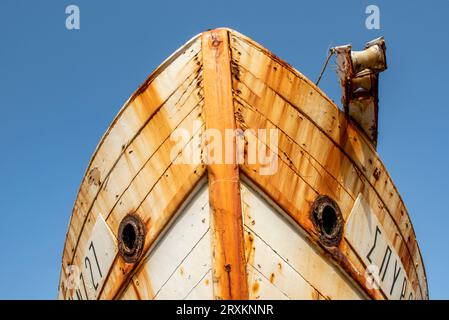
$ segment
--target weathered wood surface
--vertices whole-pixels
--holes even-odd
[[[348,281],[347,276],[318,252],[308,241],[297,227],[283,215],[281,211],[260,195],[260,190],[253,189],[242,183],[242,197],[246,236],[246,252],[247,266],[257,275],[249,285],[251,297],[255,298],[276,297],[279,290],[286,299],[359,299],[365,297],[362,292]],[[260,288],[256,280],[261,277],[266,284]]]
[[[219,29],[207,32],[191,40],[158,68],[130,98],[106,132],[95,152],[82,181],[69,224],[63,255],[58,299],[157,299],[168,298],[333,299],[372,298],[376,299],[429,298],[424,267],[412,225],[404,204],[386,169],[370,143],[323,92],[296,70],[250,39],[232,30]],[[174,163],[169,154],[176,144],[169,137],[179,127],[189,132],[189,140],[182,146],[203,153],[209,150],[202,133],[207,129],[278,129],[278,147],[274,151],[279,167],[271,176],[258,174],[262,164],[245,162],[241,164]],[[341,211],[344,224],[343,238],[337,247],[323,247],[310,216],[311,205],[319,195],[327,195],[337,203]],[[129,213],[136,213],[147,227],[142,258],[134,264],[126,262],[116,253],[120,221]],[[70,277],[68,266],[79,266],[85,288],[67,290],[65,284]],[[380,289],[372,288],[366,281],[366,270],[371,263],[380,267]],[[176,246],[188,238],[185,249],[175,253]]]
[[[145,252],[148,249],[184,202],[206,171],[203,164],[189,164],[171,165],[170,152],[175,143],[170,140],[170,135],[177,127],[183,127],[191,131],[193,121],[202,121],[203,93],[201,84],[202,78],[202,63],[199,37],[195,37],[162,65],[136,92],[125,105],[106,133],[96,150],[82,182],[72,215],[64,249],[60,286],[61,297],[68,298],[65,294],[66,267],[74,264],[82,269],[85,252],[81,252],[91,235],[93,226],[100,214],[106,222],[116,238],[121,219],[128,213],[136,213],[146,222],[148,231],[145,241]],[[107,279],[104,286],[98,289],[94,298],[114,298],[136,266],[128,264],[116,257],[111,269],[105,275]],[[191,134],[201,134],[203,127],[199,131]],[[188,143],[192,145],[192,138]]]
[[[317,194],[328,194],[336,199],[346,220],[359,193],[363,193],[370,206],[383,224],[387,231],[388,237],[400,254],[402,262],[412,280],[413,290],[418,298],[428,298],[427,284],[421,256],[410,220],[403,203],[389,175],[374,149],[353,124],[349,122],[342,111],[336,106],[314,85],[297,71],[251,40],[235,32],[230,37],[233,63],[233,82],[238,126],[242,128],[278,128],[280,132],[279,151],[280,168],[274,176],[268,177],[254,174],[254,166],[243,165],[241,169],[275,201],[296,218],[298,223],[313,235],[313,227],[305,212],[309,212],[310,205]],[[353,255],[353,276],[363,275],[366,267],[357,256],[367,253],[355,252],[344,240],[340,249],[346,256]]]
[[[221,140],[222,159],[218,159],[219,163],[208,163],[208,177],[210,197],[213,261],[212,271],[214,288],[214,294],[217,299],[248,299],[248,294],[244,254],[244,243],[242,222],[238,165],[234,163],[229,164],[225,163],[226,152],[230,152],[234,156],[236,152],[235,141],[232,142],[232,147],[225,145],[226,139]],[[202,34],[203,71],[204,75],[205,113],[206,129],[218,131],[224,138],[226,129],[235,129],[234,104],[233,106],[229,43],[227,30],[223,29]],[[206,151],[208,155],[218,150],[207,150],[211,144],[206,144]]]
[[[198,192],[179,215],[173,223],[159,240],[149,255],[140,266],[121,298],[128,299],[127,290],[134,290],[138,295],[140,299],[187,299],[193,295],[199,299],[213,299],[212,282],[206,281],[211,270],[211,242],[208,188],[204,183]]]

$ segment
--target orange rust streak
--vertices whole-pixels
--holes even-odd
[[[209,198],[211,211],[211,221],[213,256],[214,295],[216,299],[248,299],[248,292],[245,259],[242,214],[240,195],[238,164],[224,164],[224,158],[220,164],[214,163],[208,165]],[[206,128],[219,130],[224,140],[226,129],[235,129],[234,106],[233,108],[229,41],[228,36],[228,30],[218,29],[202,34],[202,43]],[[235,154],[235,141],[233,141],[233,154]],[[222,140],[222,151],[226,150]]]
[[[378,290],[367,288],[364,276],[355,267],[343,253],[337,248],[328,248],[319,244],[318,236],[308,216],[300,213],[310,211],[308,202],[306,201],[303,207],[298,207],[295,203],[291,201],[291,197],[288,197],[288,188],[290,191],[291,185],[285,184],[281,186],[272,181],[279,181],[280,176],[285,176],[285,172],[281,172],[279,177],[259,175],[256,170],[251,170],[255,167],[245,164],[241,166],[242,171],[247,177],[251,181],[267,195],[271,199],[281,207],[293,220],[298,226],[306,232],[310,241],[317,244],[321,249],[325,255],[334,260],[355,282],[359,284],[361,288],[371,299],[378,300],[384,299],[382,293]],[[343,239],[340,247],[347,240]],[[291,190],[298,190],[296,187]]]

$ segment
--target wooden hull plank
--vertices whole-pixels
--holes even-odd
[[[401,231],[404,239],[414,239],[414,232],[410,226],[409,219],[403,210],[398,216],[397,204],[402,202],[387,173],[377,156],[370,146],[356,130],[346,120],[344,116],[320,91],[301,75],[286,64],[245,39],[241,40],[240,36],[231,37],[234,69],[234,90],[238,97],[247,92],[250,86],[253,91],[249,94],[258,99],[267,106],[261,113],[270,117],[274,123],[280,121],[296,127],[286,127],[291,130],[298,126],[297,122],[312,121],[315,126],[320,126],[323,137],[319,143],[314,137],[303,137],[303,141],[317,141],[318,149],[308,145],[304,145],[304,150],[321,150],[323,146],[322,142],[334,141],[335,145],[331,147],[345,152],[342,158],[349,157],[349,161],[353,163],[358,173],[363,174],[379,195],[391,214],[394,222]],[[422,267],[422,263],[416,243],[404,241],[412,258],[410,263],[419,273],[420,289],[426,282]],[[301,112],[293,118],[288,119],[284,116],[282,99]],[[316,156],[320,163],[324,163],[327,167],[334,168],[338,173],[341,167],[335,167],[336,164],[340,165],[341,161],[330,162],[325,159],[318,159],[324,154],[331,154],[334,161],[335,152],[320,152]],[[385,184],[392,187],[388,188],[380,185],[376,178],[380,172],[384,172]],[[354,174],[342,175],[343,179],[358,176]],[[309,133],[304,127],[297,134]],[[263,84],[261,78],[268,84]],[[341,181],[342,177],[335,177]],[[277,99],[281,103],[276,103]]]
[[[81,184],[72,213],[64,247],[58,297],[62,299],[416,299],[428,299],[427,282],[421,255],[407,210],[389,175],[372,145],[351,120],[314,84],[292,67],[249,38],[229,29],[215,29],[195,37],[164,62],[136,91],[124,105],[101,140],[93,155]],[[341,212],[342,237],[337,244],[323,242],[323,233],[311,217],[312,206],[320,195],[329,196]],[[125,261],[118,249],[119,226],[128,214],[136,215],[146,226],[142,254],[135,262]],[[237,146],[249,154],[252,141],[274,156],[276,169],[267,176],[262,173],[265,165],[259,157],[255,164],[246,157],[243,163],[235,163]],[[173,154],[173,149],[201,153],[201,162],[179,162],[183,153]],[[278,138],[275,146],[261,139],[258,129],[277,130]],[[73,279],[72,267],[80,268],[82,284],[75,289],[67,288]],[[221,136],[221,158],[211,162],[209,156],[217,156],[215,136],[210,136],[210,129]],[[242,141],[227,140],[229,130],[244,130]],[[377,267],[379,286],[370,283],[367,273]],[[185,133],[181,143],[172,139],[172,134],[178,129]]]
[[[330,194],[340,205],[345,222],[352,209],[357,193],[365,193],[369,204],[386,227],[387,235],[395,239],[394,246],[398,252],[403,252],[401,257],[412,280],[414,291],[418,288],[417,274],[410,254],[407,249],[404,237],[396,238],[400,233],[392,218],[378,205],[380,201],[376,193],[363,176],[355,175],[353,165],[348,161],[342,161],[339,170],[332,169],[328,166],[324,166],[297,143],[286,134],[294,135],[296,128],[285,129],[286,125],[281,121],[275,124],[262,116],[263,112],[267,114],[271,114],[264,110],[257,112],[247,105],[238,102],[238,111],[240,115],[238,125],[242,128],[276,128],[280,130],[279,135],[278,150],[272,150],[283,164],[289,166],[307,185],[302,188],[314,190],[306,191],[306,200],[310,203],[317,194]],[[345,159],[338,148],[326,147],[327,139],[318,139],[319,131],[313,124],[308,127],[303,127],[297,132],[317,132],[313,139],[306,139],[316,141],[317,147],[310,150],[319,150],[319,153],[325,156],[331,154],[334,159]],[[351,184],[347,184],[341,177],[346,175],[354,177]],[[257,102],[253,102],[254,108],[258,108]],[[302,141],[299,137],[295,141]],[[331,176],[336,175],[338,180]]]
[[[305,238],[301,233],[299,228],[295,226],[273,208],[253,190],[243,185],[244,191],[242,192],[245,203],[245,221],[251,221],[247,227],[253,235],[255,253],[254,263],[263,275],[269,273],[268,277],[279,288],[284,287],[283,293],[288,297],[314,298],[318,297],[317,291],[331,299],[360,299],[364,296],[357,287],[352,286],[344,274],[322,256]],[[301,280],[294,283],[283,282],[282,273],[291,268]],[[270,259],[264,261],[269,253],[266,247],[267,245],[278,257],[271,266],[267,265]],[[281,262],[281,269],[277,264]],[[269,271],[263,270],[268,267]]]
[[[100,191],[101,196],[96,199],[92,210],[95,214],[108,212],[112,210],[110,214],[103,214],[115,236],[118,230],[118,225],[125,214],[135,212],[147,195],[141,192],[145,190],[151,191],[154,186],[163,174],[168,175],[173,173],[168,169],[171,165],[170,154],[170,150],[175,143],[168,138],[171,131],[169,128],[165,137],[164,134],[158,143],[163,143],[158,147],[155,146],[144,151],[139,151],[138,145],[132,145],[135,152],[126,155],[126,157],[141,157],[140,163],[145,163],[144,167],[139,170],[135,169],[136,175],[123,174],[123,171],[132,168],[129,164],[129,160],[124,161],[122,165],[115,168],[120,173],[120,168],[124,168],[118,176],[112,175],[107,185],[120,185],[125,192],[119,196],[112,197],[109,203],[107,200],[108,190],[107,186]],[[201,121],[201,104],[193,109],[184,119],[180,118],[181,122],[179,127],[187,129],[191,129],[193,121]],[[84,227],[85,231],[81,235],[81,243],[85,242],[84,238],[89,235],[93,224],[93,220],[89,218]],[[80,264],[78,260],[81,256],[76,255],[73,264]],[[191,139],[186,147],[193,148],[193,142]],[[151,165],[158,162],[159,166]],[[160,130],[161,134],[165,132]],[[143,160],[149,156],[149,159]],[[143,216],[144,220],[147,217]],[[153,154],[150,153],[154,150]]]
[[[210,269],[205,276],[201,279],[189,293],[185,298],[185,300],[211,300],[214,298],[213,295],[213,290],[211,290],[212,282],[212,272]]]
[[[182,83],[191,75],[199,71],[201,67],[196,64],[201,61],[200,52],[200,43],[199,38],[195,38],[186,45],[186,51],[177,52],[155,71],[127,102],[117,116],[99,144],[91,160],[80,188],[69,225],[66,248],[63,258],[63,264],[70,264],[73,254],[78,242],[78,238],[93,202],[101,187],[101,183],[91,180],[90,171],[97,169],[100,175],[100,182],[105,181],[111,169],[122,154],[128,152],[125,148],[151,117]]]
[[[187,294],[186,290],[192,289],[193,285],[187,286],[184,282],[198,280],[198,277],[192,277],[192,273],[198,271],[201,277],[211,268],[209,223],[209,213],[208,190],[205,184],[198,193],[176,218],[174,222],[160,238],[148,256],[134,276],[134,279],[142,283],[151,283],[152,295],[150,296],[145,295],[145,292],[141,295],[143,299],[156,299],[167,296],[170,292],[178,297],[184,298]],[[173,283],[178,283],[180,291],[174,292],[169,290],[177,290]],[[189,257],[194,254],[194,260],[189,262]],[[186,266],[186,260],[190,265]],[[195,266],[191,264],[196,262]],[[168,285],[172,287],[165,288]],[[205,272],[201,272],[204,268]]]
[[[248,299],[248,293],[244,255],[244,249],[243,228],[241,210],[238,166],[234,163],[225,165],[223,157],[218,163],[209,163],[207,168],[209,185],[211,214],[211,226],[213,249],[213,263],[212,270],[214,290],[214,294],[217,299]],[[228,31],[220,29],[202,34],[202,46],[205,102],[205,113],[206,129],[218,130],[224,138],[226,129],[235,130],[235,123],[232,93]],[[232,155],[235,155],[235,141],[233,141]],[[220,141],[223,143],[222,150],[227,150],[224,141]]]

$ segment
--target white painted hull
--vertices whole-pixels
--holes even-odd
[[[195,37],[158,68],[123,107],[98,146],[89,165],[74,206],[63,254],[59,293],[60,299],[410,299],[428,299],[427,282],[421,256],[407,211],[389,175],[371,144],[350,120],[314,85],[297,71],[256,43],[232,30],[218,29]],[[275,128],[280,132],[277,153],[278,169],[270,175],[260,174],[262,163],[245,162],[231,166],[202,163],[176,164],[170,155],[176,143],[169,138],[174,129],[185,128],[191,135],[182,148],[202,152],[207,149],[202,133],[209,128],[224,129],[217,114],[222,112],[227,124],[242,130]],[[338,230],[331,236],[322,233],[326,226],[317,224],[315,214],[321,198],[338,208]],[[138,248],[127,253],[123,245],[127,218],[141,226],[143,237],[131,240]],[[378,267],[374,284],[366,272]]]

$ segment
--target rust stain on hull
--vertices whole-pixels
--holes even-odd
[[[213,239],[213,266],[214,294],[217,299],[247,299],[248,295],[244,249],[243,230],[238,167],[236,164],[226,164],[222,158],[222,164],[213,163],[208,165],[209,197],[211,213],[211,224]],[[205,110],[206,128],[219,131],[224,138],[226,129],[235,129],[234,110],[232,96],[228,34],[227,30],[222,29],[204,33],[202,37],[202,45],[204,73]],[[222,150],[227,150],[223,140]],[[235,154],[235,142],[233,142],[233,154]]]
[[[111,268],[101,262],[89,298],[100,299],[126,298],[147,299],[157,298],[158,280],[145,267],[145,263],[174,221],[182,218],[190,204],[191,196],[203,177],[207,177],[210,217],[211,265],[206,267],[192,256],[183,257],[197,267],[199,280],[192,284],[192,270],[181,264],[175,274],[182,274],[182,286],[188,296],[221,299],[237,299],[260,298],[287,299],[297,297],[311,299],[368,298],[377,299],[428,298],[427,281],[421,255],[407,210],[385,167],[365,134],[318,87],[292,67],[249,38],[229,29],[216,29],[195,37],[158,68],[128,100],[108,129],[94,153],[81,184],[73,209],[64,247],[58,297],[67,299],[78,296],[66,284],[71,275],[68,266],[75,265],[87,272],[83,266],[86,257],[93,257],[88,242],[102,235],[94,235],[96,222],[103,218],[110,230],[112,241],[118,243],[122,236],[119,226],[125,216],[133,214],[143,221],[147,230],[139,258],[129,264],[111,250]],[[277,149],[273,151],[278,161],[277,172],[268,176],[260,175],[261,163],[221,164],[175,164],[170,154],[175,144],[169,137],[178,128],[189,131],[189,139],[182,148],[208,154],[210,141],[204,138],[204,130],[214,128],[223,133],[225,129],[275,129],[279,132]],[[320,196],[326,196],[334,201],[340,210],[344,236],[336,242],[323,242],[323,233],[310,218],[314,201]],[[270,205],[272,215],[285,215],[289,222],[271,231],[264,221],[257,220],[254,209],[241,192],[242,179],[248,180]],[[386,278],[396,274],[394,267],[403,273],[385,282],[380,289],[372,289],[366,283],[366,271],[373,256],[386,258],[391,250],[391,257]],[[356,210],[361,200],[379,229],[353,228],[354,221],[361,221]],[[296,240],[301,246],[301,252],[285,243],[285,248],[274,250],[280,239]],[[376,247],[375,254],[370,254],[376,235],[382,233],[382,248]],[[334,283],[324,283],[322,272],[330,272]],[[198,120],[202,126],[194,132],[190,129]],[[302,284],[295,287],[290,284],[289,277]],[[299,255],[308,263],[294,261]],[[268,142],[258,140],[269,151]],[[295,236],[286,232],[294,232],[286,225],[293,225]],[[267,239],[273,232],[277,237]],[[197,243],[198,250],[206,250]],[[237,146],[233,140],[234,155]],[[404,288],[398,289],[399,280]],[[277,234],[282,229],[287,233]]]

